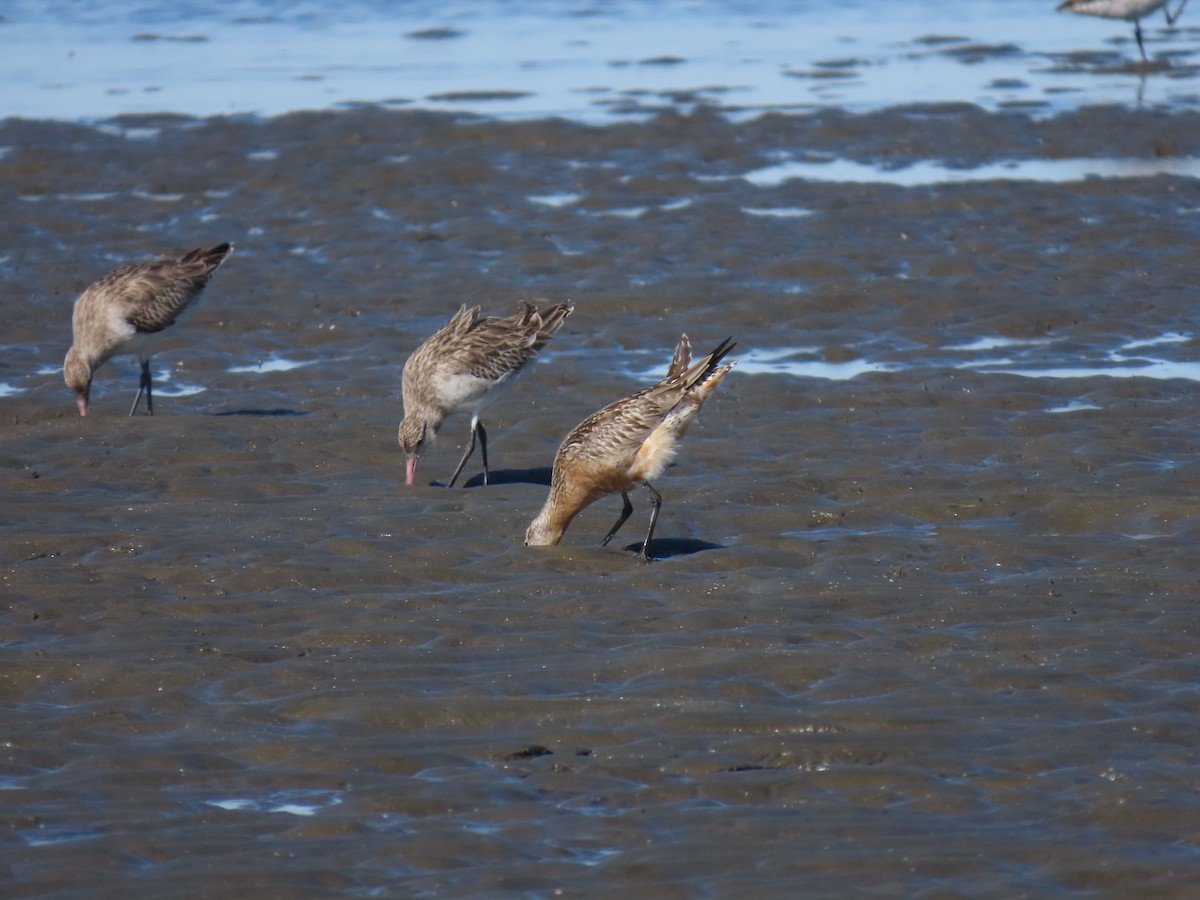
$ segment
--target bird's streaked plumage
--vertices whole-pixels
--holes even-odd
[[[484,483],[488,482],[487,434],[480,417],[517,379],[559,329],[574,307],[569,300],[539,309],[525,301],[520,312],[507,317],[481,317],[480,308],[463,305],[447,324],[418,347],[405,363],[402,380],[404,415],[398,431],[398,441],[406,457],[406,484],[413,484],[419,459],[447,417],[456,412],[471,413],[471,441],[448,484],[452,487],[473,451],[477,435],[481,445]]]
[[[735,363],[719,364],[734,347],[733,339],[726,339],[705,357],[692,364],[690,341],[682,335],[665,377],[657,384],[607,406],[580,423],[566,437],[555,455],[550,493],[540,513],[528,527],[525,543],[533,546],[557,544],[573,518],[594,501],[609,494],[620,493],[624,502],[623,513],[601,543],[606,545],[633,510],[627,491],[639,482],[649,490],[654,509],[640,556],[648,558],[648,548],[656,523],[661,497],[650,484],[674,458],[677,442],[710,394],[718,387]]]
[[[232,244],[223,243],[214,247],[195,249],[180,258],[169,258],[119,267],[89,286],[76,301],[73,313],[73,343],[64,360],[64,379],[75,394],[80,416],[88,414],[91,383],[96,370],[114,355],[131,354],[138,356],[142,368],[140,385],[130,415],[135,413],[142,394],[146,394],[148,414],[153,414],[149,362],[162,332],[174,324],[198,299],[214,272],[232,252]]]

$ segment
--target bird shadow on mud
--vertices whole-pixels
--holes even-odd
[[[213,413],[210,415],[217,416],[252,416],[275,417],[298,417],[310,415],[308,412],[283,408],[275,408],[265,409],[252,409],[232,410]]]
[[[650,542],[647,555],[653,560],[660,560],[689,555],[710,550],[724,549],[725,545],[702,540],[681,538],[677,539],[667,538],[663,539],[657,538]],[[627,551],[635,554],[641,552],[643,542],[639,540],[622,548]]]
[[[534,468],[518,469],[490,470],[488,482],[490,486],[496,486],[508,484],[533,484],[547,486],[551,485],[552,468],[548,466],[532,467]],[[483,476],[481,472],[469,478],[461,485],[465,488],[484,487]],[[445,480],[432,483],[436,486],[446,487]]]

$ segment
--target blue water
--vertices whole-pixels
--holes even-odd
[[[742,3],[723,0],[582,3],[366,2],[327,4],[236,0],[210,3],[119,0],[81,4],[19,0],[4,5],[0,29],[0,115],[75,120],[101,119],[128,113],[264,114],[367,103],[474,112],[503,117],[565,116],[598,124],[640,113],[649,105],[687,106],[699,100],[738,115],[833,106],[862,110],[916,102],[965,102],[1044,114],[1099,103],[1195,108],[1200,102],[1193,69],[1197,45],[1186,16],[1171,30],[1158,15],[1145,20],[1149,52],[1170,64],[1152,71],[1129,68],[1137,53],[1128,23],[1059,14],[1048,0],[971,0],[956,3],[849,0],[841,3]]]

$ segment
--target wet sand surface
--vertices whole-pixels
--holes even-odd
[[[932,159],[966,167],[1010,159],[1170,158],[1191,153],[1198,115],[1094,109],[1042,121],[960,105],[731,121],[704,111],[597,129],[558,121],[509,122],[370,108],[256,119],[126,118],[103,127],[18,120],[0,122],[1,303],[0,528],[3,879],[8,897],[611,896],[1191,896],[1200,875],[1196,597],[1200,594],[1196,255],[1200,181],[1178,176],[920,185],[790,180],[760,186],[742,177],[786,158],[825,153],[888,169]],[[708,403],[658,486],[665,499],[649,565],[633,558],[649,514],[644,498],[609,549],[595,546],[621,509],[616,497],[587,509],[555,549],[524,549],[521,536],[544,499],[557,441],[586,415],[662,374],[681,331],[703,352],[731,334],[742,362]],[[534,369],[487,418],[494,485],[480,488],[478,455],[466,489],[443,489],[469,431],[466,417],[449,419],[410,490],[395,437],[403,359],[465,300],[500,314],[533,297],[574,300],[577,309]],[[113,266],[227,240],[237,248],[155,364],[156,416],[128,418],[138,364],[122,357],[98,370],[86,421],[60,378],[74,297]]]

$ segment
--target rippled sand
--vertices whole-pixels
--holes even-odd
[[[558,122],[506,123],[369,109],[255,120],[124,120],[109,130],[12,120],[0,124],[0,197],[5,213],[0,417],[0,546],[5,874],[10,896],[679,896],[1189,896],[1200,873],[1195,783],[1198,493],[1195,252],[1200,185],[1183,176],[927,185],[794,181],[758,186],[739,176],[817,150],[883,167],[939,158],[973,166],[1002,160],[1186,154],[1196,116],[1096,110],[1042,122],[959,106],[734,123],[704,112],[600,129]],[[643,502],[611,548],[595,546],[619,510],[619,498],[596,503],[551,550],[524,549],[520,536],[542,502],[557,441],[589,412],[655,378],[684,330],[701,349],[731,334],[744,361],[704,409],[658,487],[665,499],[650,566],[632,557],[648,514]],[[406,490],[395,435],[403,358],[465,300],[503,313],[521,297],[573,298],[577,309],[537,367],[488,418],[495,486],[451,491],[434,484]],[[97,373],[92,416],[80,421],[59,373],[74,296],[116,264],[223,240],[238,247],[156,366],[158,416],[127,418],[137,363],[117,359]],[[454,469],[469,423],[452,418],[422,468],[433,480]]]

